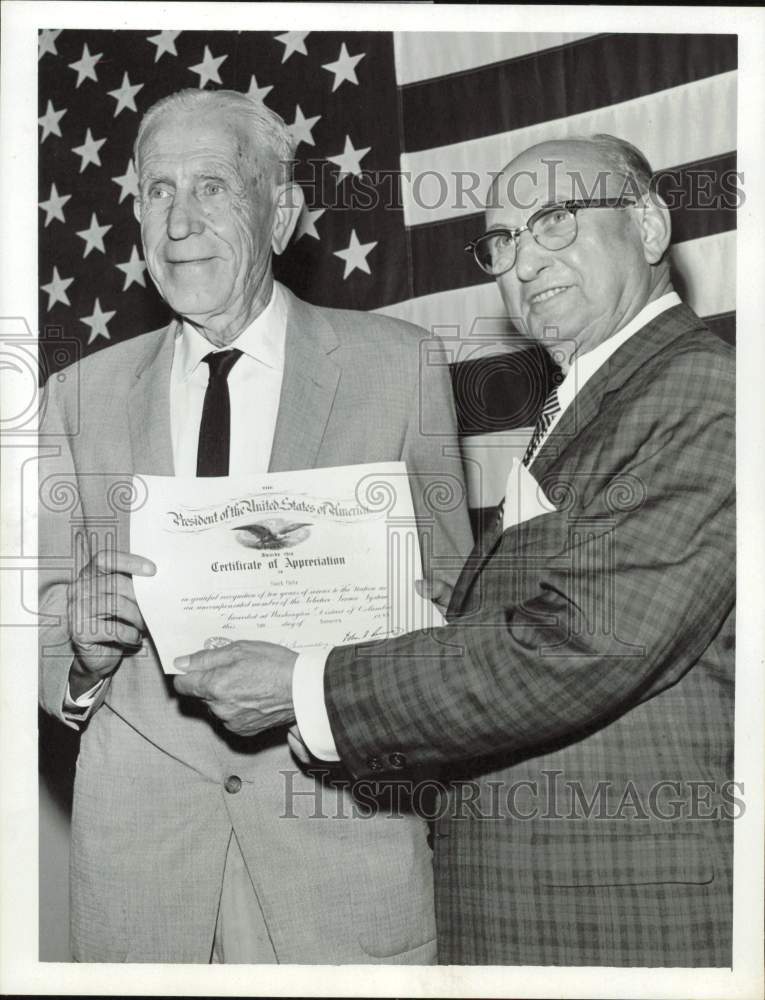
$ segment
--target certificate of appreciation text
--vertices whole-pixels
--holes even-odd
[[[279,643],[297,651],[365,641],[444,623],[436,607],[416,593],[413,581],[423,579],[419,542],[405,463],[395,462],[276,473],[242,477],[201,478],[140,476],[135,478],[137,502],[131,515],[131,551],[152,560],[158,568],[155,577],[133,577],[136,597],[165,671],[172,674],[174,658],[246,638]]]

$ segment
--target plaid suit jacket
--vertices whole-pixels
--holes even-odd
[[[448,765],[451,781],[434,812],[436,892],[440,960],[451,963],[555,965],[723,966],[731,963],[732,822],[740,806],[732,780],[734,668],[735,479],[733,353],[686,306],[676,306],[655,319],[621,346],[581,390],[530,468],[557,509],[501,533],[497,530],[475,549],[454,591],[448,628],[331,652],[324,687],[338,751],[358,777]]]

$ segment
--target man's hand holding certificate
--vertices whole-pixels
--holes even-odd
[[[290,681],[297,652],[371,640],[442,624],[441,614],[414,586],[423,577],[418,538],[405,464],[381,463],[328,469],[280,473],[256,477],[196,478],[143,477],[146,500],[131,517],[131,548],[150,557],[157,568],[155,576],[133,578],[137,599],[166,673],[188,675],[175,681],[178,692],[201,697],[230,730],[246,735],[292,720]],[[269,692],[266,705],[260,692]]]
[[[289,725],[295,721],[292,696],[292,676],[297,654],[283,646],[265,642],[239,640],[227,646],[212,650],[202,650],[188,657],[182,657],[179,665],[190,672],[175,678],[175,688],[179,694],[201,698],[227,729],[241,736],[252,736],[264,730],[278,726]]]

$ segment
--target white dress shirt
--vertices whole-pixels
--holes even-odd
[[[228,379],[231,418],[230,425],[230,472],[237,475],[264,473],[268,471],[283,379],[287,317],[287,302],[280,285],[274,282],[271,298],[263,311],[231,344],[243,352],[231,370]],[[215,347],[191,325],[184,322],[176,337],[170,380],[170,410],[174,473],[179,476],[196,476],[198,438],[205,393],[209,378],[209,366],[202,360],[209,352],[228,349]],[[64,703],[64,713],[71,722],[81,723],[86,720],[104,682],[101,681],[74,701],[67,692]]]
[[[316,651],[299,656],[293,676],[293,701],[297,723],[303,742],[315,757],[328,761],[339,761],[324,700],[324,671],[328,654]],[[676,292],[672,291],[647,304],[636,316],[619,331],[590,351],[575,358],[558,389],[559,412],[538,443],[537,452],[585,384],[616,350],[634,334],[657,316],[681,302]],[[506,518],[510,508],[506,505]]]
[[[285,297],[275,282],[274,289],[266,309],[227,347],[235,347],[243,352],[229,373],[228,380],[231,413],[229,466],[232,474],[241,475],[268,472],[283,377],[287,311]],[[209,379],[209,367],[202,359],[212,351],[219,352],[228,348],[216,348],[190,324],[185,322],[176,338],[170,386],[170,406],[174,469],[177,476],[196,476],[199,431],[205,394]]]

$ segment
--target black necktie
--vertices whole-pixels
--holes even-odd
[[[209,378],[204,400],[198,440],[197,476],[227,476],[229,471],[230,427],[230,401],[227,379],[232,368],[242,353],[239,349],[230,349],[219,352],[211,352],[202,359],[209,367]]]

